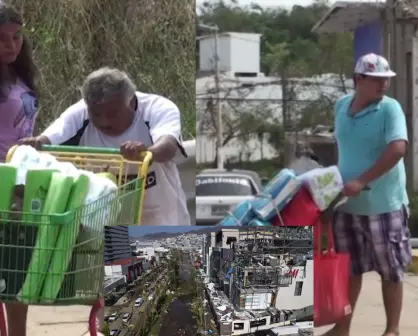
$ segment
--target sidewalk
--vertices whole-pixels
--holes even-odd
[[[377,274],[370,273],[365,275],[362,289],[358,303],[354,315],[352,330],[350,335],[357,336],[381,336],[384,330],[385,324],[385,317],[381,293],[381,287],[380,280]],[[404,284],[404,301],[402,314],[400,336],[418,336],[418,320],[417,316],[418,306],[418,276],[406,276]],[[315,336],[320,335],[330,328],[324,327],[315,329]]]
[[[33,306],[29,308],[27,328],[27,335],[34,336],[78,336],[89,335],[88,330],[88,319],[91,307],[87,306],[37,306]]]

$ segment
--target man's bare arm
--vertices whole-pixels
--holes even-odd
[[[403,140],[395,140],[388,144],[385,151],[372,167],[360,176],[359,179],[362,183],[366,185],[371,182],[377,179],[386,173],[390,170],[405,156],[407,149],[407,141]]]
[[[147,149],[153,154],[153,160],[157,162],[165,162],[169,161],[173,159],[178,149],[178,140],[174,136],[170,135],[166,135],[161,137],[159,140]]]

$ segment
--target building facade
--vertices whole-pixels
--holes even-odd
[[[128,258],[132,256],[130,244],[129,239],[128,226],[105,226],[105,242],[104,263],[111,263],[118,260]]]

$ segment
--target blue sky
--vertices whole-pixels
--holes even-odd
[[[171,233],[182,233],[200,229],[205,227],[201,226],[158,226],[155,227],[151,226],[129,226],[129,235],[135,237],[139,237],[147,234],[154,233],[164,232]]]

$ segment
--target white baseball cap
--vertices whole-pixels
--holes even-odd
[[[361,56],[358,60],[355,67],[355,73],[373,77],[393,77],[397,74],[391,70],[388,61],[383,57],[379,55],[373,54],[375,53],[372,53]]]

